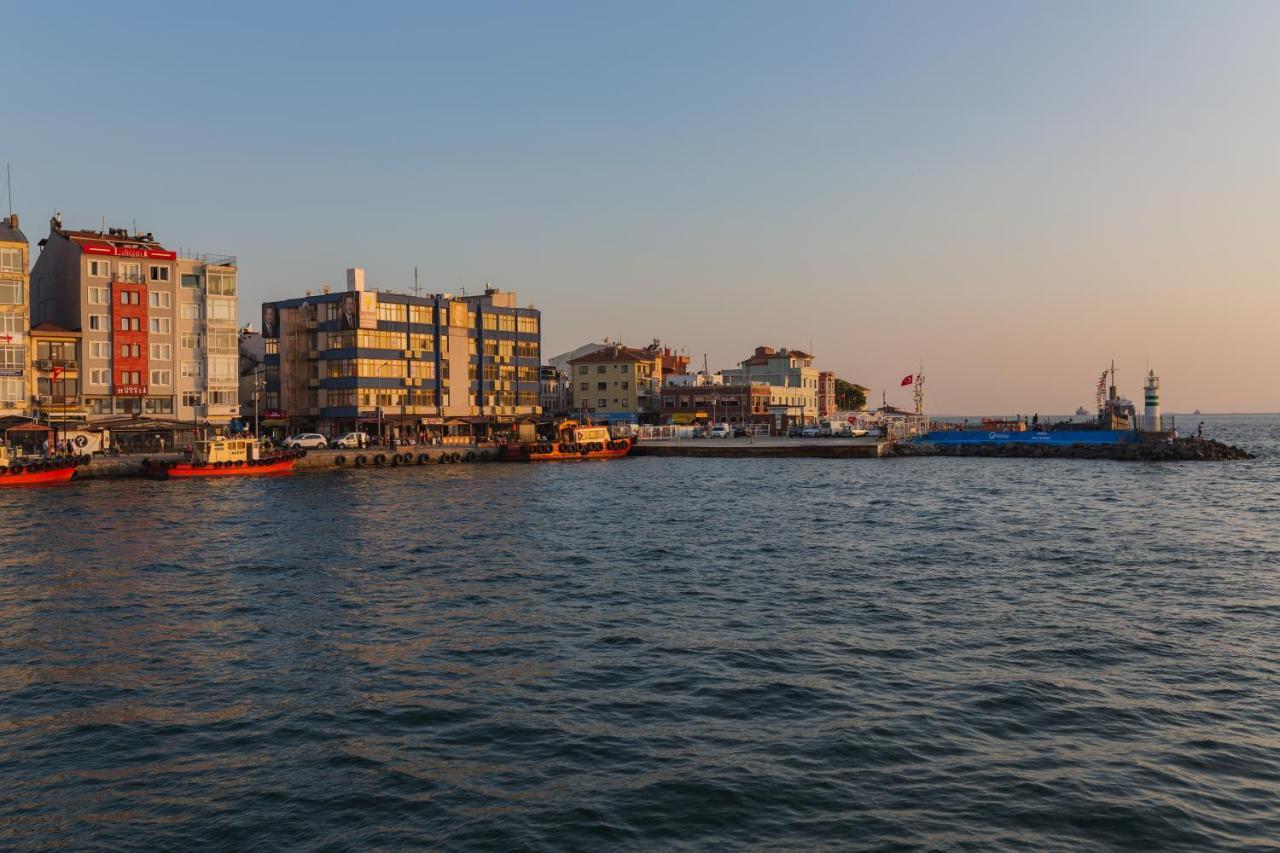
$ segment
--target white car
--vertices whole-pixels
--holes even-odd
[[[337,448],[352,449],[357,449],[368,445],[368,438],[364,433],[358,432],[350,432],[340,436],[333,440],[330,446]]]
[[[294,449],[323,449],[327,447],[328,443],[324,436],[314,433],[300,433],[286,439],[284,443],[286,447]]]
[[[713,426],[708,436],[713,439],[722,438],[726,439],[731,437],[732,433],[728,423],[724,423]]]
[[[821,432],[819,427],[810,425],[804,428],[801,433],[802,437],[820,437]]]

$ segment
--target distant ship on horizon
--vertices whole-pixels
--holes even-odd
[[[1082,406],[1077,408],[1075,415],[1077,417],[1089,417],[1089,412]]]

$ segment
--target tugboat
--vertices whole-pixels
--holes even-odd
[[[196,441],[188,460],[142,460],[143,472],[155,479],[220,476],[249,476],[287,473],[293,470],[297,460],[305,451],[285,451],[261,456],[257,440],[219,437]]]
[[[591,459],[612,459],[626,457],[634,446],[635,441],[633,437],[611,438],[607,427],[583,426],[574,420],[566,420],[559,424],[557,438],[553,441],[507,443],[502,458],[508,461],[561,461]]]
[[[72,479],[78,466],[87,463],[87,457],[55,457],[51,459],[26,461],[12,457],[8,447],[0,444],[0,487],[33,485],[66,482]]]

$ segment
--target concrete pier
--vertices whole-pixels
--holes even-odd
[[[872,438],[808,438],[756,437],[754,438],[658,440],[640,442],[631,453],[638,456],[758,458],[878,458],[888,455],[895,442]]]

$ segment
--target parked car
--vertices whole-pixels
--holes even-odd
[[[332,441],[330,446],[337,448],[350,449],[356,449],[368,446],[368,436],[361,432],[350,432],[336,438]]]
[[[732,433],[728,424],[726,423],[720,423],[722,424],[717,424],[710,430],[710,438],[730,438]]]
[[[707,437],[707,429],[701,426],[694,426],[691,437],[695,439],[702,439]]]
[[[738,425],[733,427],[733,437],[737,438],[740,437],[748,437],[750,433],[746,426]]]
[[[324,436],[316,433],[300,433],[286,439],[285,446],[292,449],[323,449],[327,447],[328,443]]]
[[[802,433],[802,437],[819,437],[821,434],[820,428],[813,425],[803,427]]]
[[[802,437],[804,428],[798,425],[794,425],[788,428],[787,437]]]

